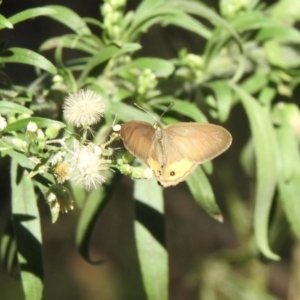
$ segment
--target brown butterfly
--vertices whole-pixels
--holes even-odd
[[[160,183],[164,187],[175,185],[184,180],[198,165],[214,158],[222,153],[231,145],[232,139],[231,135],[224,127],[206,123],[198,123],[194,122],[188,123],[180,123],[164,126],[156,121],[152,126],[150,123],[139,121],[131,121],[121,125],[120,135],[127,150],[137,157],[146,162],[149,167],[153,170],[156,178]]]

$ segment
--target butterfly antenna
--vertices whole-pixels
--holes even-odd
[[[140,109],[145,112],[149,115],[155,120],[157,120],[157,118],[151,113],[142,107],[135,103],[133,104]]]
[[[134,104],[134,105],[151,116],[152,117],[157,121],[157,118],[152,114],[148,111],[142,107],[135,103]],[[164,110],[162,114],[159,118],[159,123],[160,121],[163,116],[170,108],[173,104],[174,103],[170,103],[168,107]]]
[[[170,109],[171,106],[172,108],[173,103],[170,103],[168,107],[164,110],[159,119],[160,121],[161,119],[166,112]]]
[[[118,114],[116,114],[113,121],[112,126],[112,128],[115,124],[116,126],[117,115]]]

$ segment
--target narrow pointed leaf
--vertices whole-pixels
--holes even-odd
[[[128,43],[130,44],[125,44],[121,46],[111,45],[105,47],[99,50],[99,53],[98,53],[90,58],[87,63],[83,72],[78,80],[83,81],[84,79],[93,69],[101,64],[106,61],[118,55],[129,52],[134,52],[142,47],[138,44]]]
[[[142,275],[145,288],[148,299],[168,299],[168,262],[167,253],[165,249],[157,239],[155,233],[151,232],[151,228],[145,227],[148,224],[140,217],[141,222],[135,221],[135,235],[137,244],[138,256],[141,268]],[[154,178],[152,179],[135,181],[134,190],[134,198],[143,203],[145,208],[149,207],[149,211],[152,209],[163,214],[163,198],[162,189]],[[163,228],[159,228],[159,230],[164,233],[164,223],[162,223]]]
[[[27,108],[22,105],[12,102],[2,100],[4,101],[0,101],[0,108],[1,114],[12,114],[16,113],[25,114],[33,114],[33,111]]]
[[[241,88],[231,82],[232,89],[233,88],[243,105],[249,120],[255,146],[257,177],[257,184],[255,196],[254,223],[254,232],[258,248],[265,256],[271,259],[278,260],[279,256],[273,253],[269,246],[268,237],[268,228],[270,211],[278,179],[278,160],[277,145],[275,133],[269,113],[267,108],[263,107],[249,94]]]
[[[39,128],[46,128],[54,124],[56,124],[61,128],[63,128],[67,126],[63,123],[59,121],[49,119],[38,117],[31,117],[29,118],[25,118],[17,121],[8,125],[3,131],[4,132],[16,131],[21,130],[26,128],[29,122],[35,122]]]
[[[86,260],[90,263],[95,265],[99,264],[104,261],[100,258],[90,259],[89,248],[89,244],[93,231],[94,226],[97,219],[101,214],[113,192],[115,191],[115,188],[118,184],[121,177],[119,173],[114,175],[111,180],[110,184],[100,186],[97,190],[92,191],[88,196],[85,203],[81,213],[78,226],[76,232],[76,244],[78,248],[80,253],[83,257]],[[82,195],[79,196],[82,197]]]
[[[66,7],[58,5],[50,5],[45,7],[52,9],[57,13],[48,16],[59,22],[63,24],[78,34],[85,35],[90,35],[91,33],[90,29],[89,28],[82,18],[76,13],[72,10]]]
[[[22,48],[14,47],[13,47],[1,53],[0,54],[0,63],[19,63],[31,65],[39,68],[49,72],[50,73],[54,74],[58,73],[54,65],[48,60],[41,55],[31,50]]]
[[[95,262],[90,258],[89,251],[89,244],[94,226],[99,214],[101,213],[105,206],[107,202],[107,194],[104,188],[102,187],[90,193],[89,197],[87,198],[80,217],[78,226],[76,232],[76,244],[78,248],[80,253],[83,257],[85,259],[90,263],[94,264],[98,264],[102,262],[101,258],[97,258]]]
[[[42,16],[54,14],[57,12],[53,9],[45,7],[37,7],[33,8],[27,9],[12,16],[9,19],[10,22],[15,25],[16,24],[23,21],[37,17]]]
[[[163,20],[163,24],[169,25],[169,24],[177,26],[193,32],[206,39],[208,39],[211,37],[211,33],[209,29],[197,20],[186,14],[185,15],[182,11],[179,13],[174,13],[171,15],[166,15]]]
[[[2,15],[0,13],[0,29],[5,28],[13,29],[11,28],[13,28],[13,24],[6,18]]]
[[[141,120],[147,122],[153,123],[155,121],[152,116],[149,115],[140,109],[137,108],[133,106],[131,106],[121,102],[119,103],[114,102],[112,103],[111,103],[109,108],[115,113],[118,119],[125,122],[133,120]]]
[[[216,202],[214,194],[211,186],[202,168],[198,166],[194,172],[186,178],[186,182],[196,202],[211,216],[215,219],[221,222],[224,221],[220,210]]]
[[[26,171],[18,167],[18,165],[15,160],[12,160],[11,169],[12,199],[12,205],[13,219],[17,243],[18,258],[21,269],[21,275],[25,299],[36,300],[40,300],[42,297],[42,289],[43,267],[41,247],[41,234],[40,221],[33,184],[32,180],[28,178]]]
[[[162,97],[156,97],[156,98],[149,101],[149,104],[152,104],[156,106],[164,104],[165,105],[169,105],[172,104],[169,108],[170,111],[174,111],[179,113],[184,116],[188,117],[195,121],[200,122],[208,122],[207,118],[206,117],[197,106],[196,104],[188,101],[189,100],[180,99],[170,96],[166,96]],[[163,108],[164,110],[168,107],[166,106]]]
[[[168,260],[166,251],[156,240],[143,225],[136,221],[135,224],[135,232],[137,245],[138,255],[139,260],[145,288],[148,299],[168,300]]]
[[[283,105],[277,105],[273,112],[273,116],[279,124],[276,130],[278,141],[280,162],[279,167],[279,198],[281,201],[286,216],[296,237],[300,240],[300,203],[299,199],[300,195],[300,163],[299,142],[296,133],[292,130],[289,111],[295,105],[291,104]]]
[[[218,80],[210,83],[209,84],[209,85],[212,89],[214,91],[217,102],[217,104],[219,119],[221,122],[225,122],[228,118],[232,101],[232,92],[230,87],[229,86],[227,81],[223,80]]]
[[[149,69],[156,73],[157,77],[167,77],[171,75],[173,73],[174,69],[174,64],[169,61],[162,59],[157,58],[143,57],[145,58],[140,58],[136,59],[117,69],[116,72],[121,72],[135,69],[139,69],[143,70],[145,69]]]
[[[300,169],[298,168],[297,172],[290,181],[285,181],[283,177],[280,178],[279,185],[279,198],[281,201],[286,216],[291,226],[292,230],[296,237],[300,240],[300,217],[299,219],[300,211],[300,204],[299,200],[300,194]],[[298,158],[298,164],[300,161]]]

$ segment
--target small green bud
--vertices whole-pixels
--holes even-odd
[[[120,167],[120,172],[125,175],[131,175],[132,171],[132,167],[128,164],[122,164]]]
[[[124,7],[126,3],[126,0],[116,0],[116,5],[119,7]]]
[[[124,163],[128,163],[128,164],[132,162],[135,158],[130,152],[126,152],[122,157],[122,159]]]
[[[38,129],[38,128],[37,124],[34,122],[30,121],[27,125],[26,131],[27,130],[29,132],[31,132],[36,133]]]
[[[45,136],[44,132],[40,129],[38,129],[37,132],[37,140],[40,141],[41,141],[45,140]]]
[[[25,136],[27,144],[35,143],[37,139],[37,135],[38,127],[36,123],[30,121],[27,126],[26,131],[26,136]]]
[[[102,5],[101,10],[103,16],[105,16],[113,12],[113,8],[112,7],[109,3],[106,3]]]
[[[52,139],[56,138],[59,133],[59,132],[61,128],[59,124],[55,123],[53,124],[49,127],[47,128],[45,132],[46,136],[48,139]]]

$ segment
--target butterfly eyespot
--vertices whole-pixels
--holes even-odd
[[[175,172],[173,170],[171,173],[170,171],[170,176],[175,176]]]

